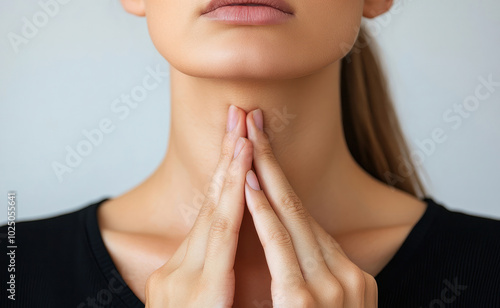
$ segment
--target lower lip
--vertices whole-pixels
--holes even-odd
[[[216,20],[227,24],[246,25],[265,25],[282,24],[294,16],[269,6],[224,6],[202,15],[212,20]]]

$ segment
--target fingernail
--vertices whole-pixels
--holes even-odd
[[[252,189],[257,191],[261,190],[256,174],[251,170],[249,170],[246,175],[246,180],[248,184]]]
[[[228,114],[227,131],[229,132],[233,130],[237,126],[238,122],[238,115],[237,108],[233,105],[232,104],[229,108]]]
[[[233,159],[237,157],[241,151],[244,146],[246,141],[245,138],[240,137],[238,140],[236,145]]]
[[[261,109],[256,109],[258,110],[253,111],[253,118],[254,122],[258,129],[262,131],[263,129],[263,114]]]

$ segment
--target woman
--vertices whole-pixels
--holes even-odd
[[[389,10],[393,0],[338,1],[261,0],[121,0],[128,13],[147,17],[150,34],[157,49],[171,65],[171,132],[167,153],[161,165],[146,181],[122,196],[97,202],[78,211],[49,219],[18,224],[17,237],[24,249],[17,252],[17,301],[6,303],[29,307],[364,307],[500,307],[500,222],[450,211],[425,196],[398,125],[373,55],[360,34],[361,17],[373,18]],[[351,49],[357,40],[360,48]]]

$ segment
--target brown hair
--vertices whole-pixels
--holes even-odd
[[[343,126],[346,140],[349,150],[359,165],[372,176],[381,181],[418,197],[425,197],[425,191],[414,164],[412,160],[389,95],[383,73],[370,45],[373,40],[362,29],[352,50],[342,61],[341,79],[342,111]]]

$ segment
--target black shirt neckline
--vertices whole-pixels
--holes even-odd
[[[390,288],[392,284],[398,281],[397,277],[403,273],[419,245],[423,242],[428,230],[439,211],[444,209],[443,206],[437,203],[431,198],[425,198],[421,199],[427,204],[426,210],[411,230],[398,250],[388,263],[384,267],[375,277],[379,290]],[[128,307],[144,307],[144,305],[124,281],[113,262],[103,241],[97,218],[97,210],[99,206],[111,198],[103,198],[103,199],[89,206],[86,219],[86,230],[90,247],[101,273],[102,273],[108,284],[119,279],[122,287],[118,295],[123,302]]]
[[[415,255],[416,251],[424,241],[425,238],[434,220],[444,208],[441,204],[436,203],[432,198],[424,198],[422,199],[427,205],[427,207],[423,214],[411,230],[398,250],[391,259],[378,274],[374,277],[377,282],[378,290],[387,290],[400,281],[398,278],[404,275],[406,269],[411,262],[412,257]]]
[[[121,275],[118,271],[103,241],[101,232],[98,224],[97,213],[98,206],[111,198],[105,198],[100,201],[91,205],[89,211],[87,211],[86,224],[86,229],[90,247],[101,273],[104,277],[107,285],[111,285],[113,281],[119,280],[121,289],[117,294],[118,296],[126,306],[134,308],[139,307],[144,307],[144,305],[128,286]]]

